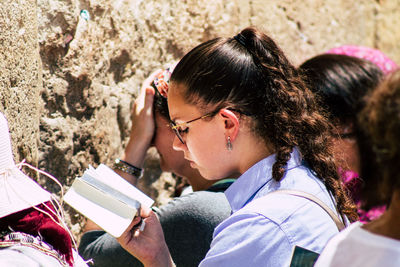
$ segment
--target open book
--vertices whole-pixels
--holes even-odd
[[[102,164],[96,169],[91,166],[84,173],[82,177],[77,177],[64,197],[64,201],[88,218],[94,222],[114,237],[119,237],[128,228],[134,217],[140,213],[141,206],[149,207],[155,202],[104,164]]]

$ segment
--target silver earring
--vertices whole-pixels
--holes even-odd
[[[232,145],[230,136],[228,136],[227,142],[226,146],[228,151],[232,151],[233,148]]]

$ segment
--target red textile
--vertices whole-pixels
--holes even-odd
[[[49,244],[62,255],[70,266],[73,266],[74,260],[72,250],[72,241],[68,232],[62,227],[57,224],[45,214],[33,208],[28,208],[0,219],[0,231],[6,231],[10,228],[14,231],[26,233],[35,236],[41,236],[45,242]],[[57,221],[59,221],[45,205],[39,204],[37,207],[49,213]],[[51,202],[46,202],[45,204],[54,211],[54,207]]]

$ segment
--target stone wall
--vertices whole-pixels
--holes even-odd
[[[36,4],[36,0],[8,0],[2,2],[2,6],[0,10],[0,111],[8,118],[10,130],[12,132],[13,150],[15,156],[15,160],[18,162],[25,158],[31,163],[36,164],[38,159],[38,149],[37,142],[39,131],[39,93],[42,87],[41,67],[39,53],[39,48],[37,40],[38,30],[37,25]]]
[[[38,167],[55,175],[67,187],[73,178],[83,172],[89,164],[110,163],[121,154],[129,136],[131,104],[137,94],[140,83],[152,70],[179,59],[191,48],[201,42],[217,36],[232,36],[245,26],[254,25],[260,27],[274,37],[295,64],[335,46],[346,44],[364,45],[379,48],[396,61],[400,63],[400,27],[400,0],[362,1],[283,0],[279,1],[249,0],[189,0],[185,1],[127,0],[9,0],[3,1],[0,20],[0,84],[1,88],[0,107],[9,116],[17,161],[25,157],[35,164],[38,152]],[[165,202],[173,190],[174,181],[168,174],[163,174],[163,179],[158,179],[161,173],[153,150],[149,157],[147,175],[140,186],[160,203]],[[57,191],[53,184],[42,181],[49,190]],[[79,231],[79,219],[71,221]],[[42,64],[42,76],[39,61],[39,54]]]

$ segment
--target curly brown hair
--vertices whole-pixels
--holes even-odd
[[[281,50],[270,37],[254,28],[250,27],[245,29],[233,38],[217,38],[201,44],[188,53],[177,65],[171,77],[171,82],[182,84],[188,89],[183,93],[187,103],[203,106],[229,107],[251,118],[253,125],[254,133],[262,138],[267,146],[272,146],[276,154],[276,161],[273,166],[273,177],[276,181],[280,181],[284,175],[286,166],[294,147],[298,147],[308,166],[325,185],[327,189],[335,198],[338,210],[342,216],[345,215],[352,221],[357,219],[356,208],[343,189],[330,146],[330,125],[318,106],[312,93],[306,86],[295,67],[291,64]]]
[[[400,189],[400,178],[399,180],[400,167],[399,163],[400,157],[400,144],[399,140],[400,132],[400,69],[398,71],[390,75],[371,95],[368,99],[366,106],[360,114],[359,122],[366,138],[370,142],[365,142],[365,145],[371,146],[374,153],[374,162],[368,162],[361,165],[361,173],[365,183],[362,189],[362,197],[363,203],[366,207],[382,204],[388,204],[394,191]],[[372,164],[375,170],[371,171],[369,167]]]

